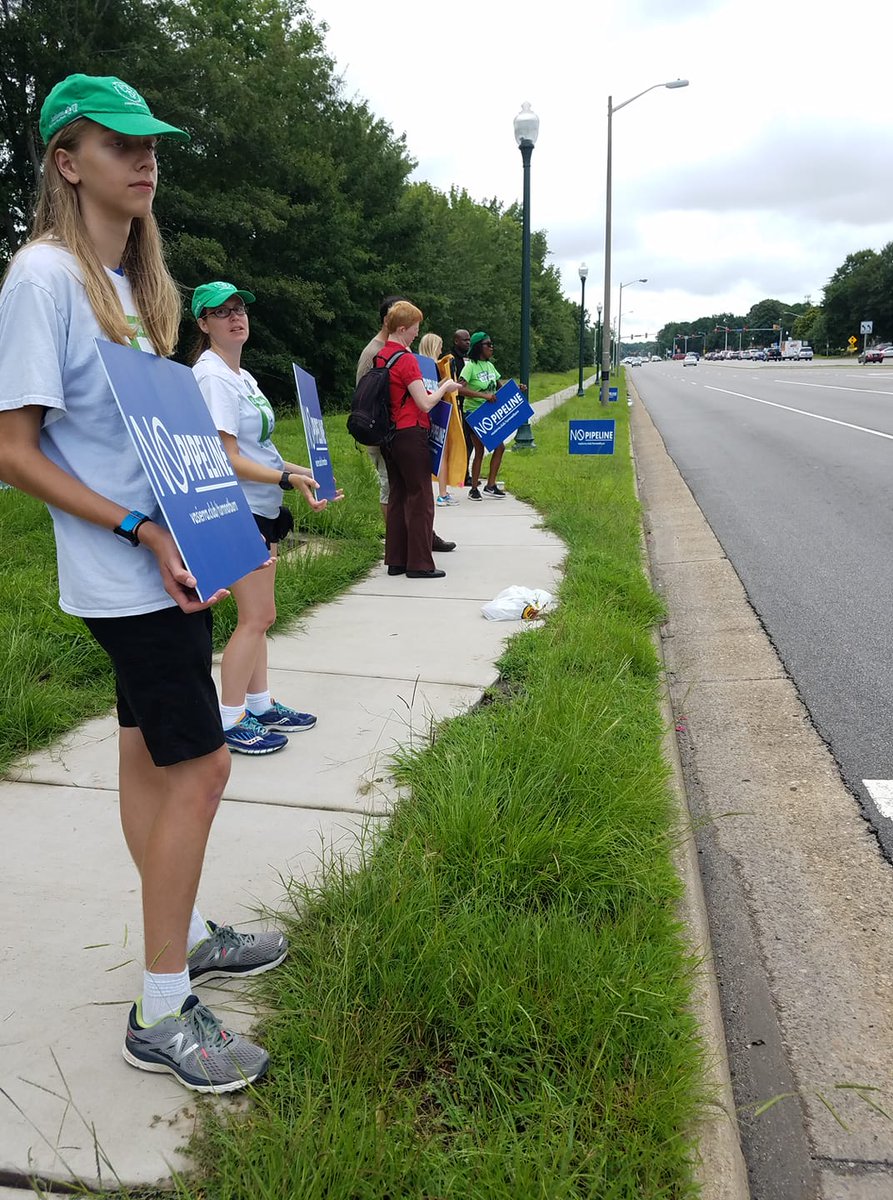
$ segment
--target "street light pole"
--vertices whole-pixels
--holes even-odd
[[[525,391],[529,386],[530,364],[530,293],[531,289],[530,266],[530,163],[539,128],[539,118],[532,110],[529,102],[523,102],[521,111],[514,119],[514,135],[522,156],[523,170],[522,237],[521,311],[521,344],[520,381]],[[535,444],[529,422],[525,422],[516,432],[514,444],[515,449],[535,449]]]
[[[647,277],[631,281],[625,283],[621,283],[619,290],[619,296],[617,322],[617,349],[615,355],[615,369],[619,364],[621,349],[621,343],[622,331],[621,326],[622,304],[622,292],[624,287],[631,286],[636,283],[648,283]]]
[[[585,315],[585,291],[588,268],[585,262],[581,262],[578,272],[581,283],[581,297],[579,331],[579,375],[577,396],[581,398],[584,394],[583,385],[584,363],[584,337]]]
[[[662,87],[673,89],[688,86],[688,80],[678,80],[655,84],[614,107],[612,95],[608,97],[606,189],[604,297],[604,323],[606,328],[610,328],[612,211],[612,122],[613,114],[655,88]],[[608,391],[610,383],[610,348],[603,347],[601,366],[600,393],[600,403],[605,407],[608,403]]]

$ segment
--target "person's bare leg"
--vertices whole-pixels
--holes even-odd
[[[494,486],[496,483],[500,466],[503,458],[505,447],[504,442],[494,451],[491,457],[488,475],[488,486]]]
[[[259,671],[266,677],[266,634],[275,619],[275,569],[269,567],[246,576],[230,587],[239,609],[237,624],[224,652],[221,665],[221,704],[233,707],[244,704],[246,692],[266,691],[265,687],[251,687]]]
[[[383,520],[385,527],[387,526],[387,520],[388,506],[386,502],[381,502],[380,507]]]
[[[439,497],[444,498],[448,495],[447,474],[447,466],[446,449],[444,448],[440,471],[437,477]]]
[[[471,471],[472,485],[474,488],[478,488],[480,484],[480,476],[485,450],[483,443],[476,435],[473,435],[474,443],[474,452]]]
[[[203,757],[169,767],[157,767],[151,759],[139,729],[120,729],[120,797],[121,819],[128,848],[141,876],[147,969],[157,973],[174,973],[185,969],[187,932],[201,873],[208,833],[230,772],[230,753],[224,748]]]

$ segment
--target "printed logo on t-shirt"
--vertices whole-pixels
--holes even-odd
[[[145,329],[140,318],[135,315],[127,315],[126,319],[133,331],[132,335],[129,340],[130,346],[135,349],[150,353],[154,353],[154,348],[146,333]]]
[[[269,442],[275,425],[274,413],[271,405],[265,396],[258,394],[247,396],[248,401],[257,409],[261,419],[261,429],[258,441],[262,444]]]

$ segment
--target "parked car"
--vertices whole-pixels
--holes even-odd
[[[697,365],[699,360],[698,355],[690,352],[684,356],[683,363],[684,366],[693,365]]]

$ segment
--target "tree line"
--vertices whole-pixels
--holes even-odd
[[[37,130],[40,105],[53,84],[71,72],[120,76],[142,92],[156,116],[191,132],[189,144],[163,140],[156,211],[174,276],[185,291],[181,354],[193,337],[185,301],[192,286],[210,279],[228,279],[257,293],[247,364],[274,401],[293,401],[292,360],[315,375],[324,404],[344,405],[350,398],[358,352],[377,328],[380,296],[405,293],[426,312],[425,329],[439,332],[448,344],[454,328],[485,328],[494,339],[500,371],[516,374],[520,356],[521,213],[518,205],[476,200],[459,183],[448,193],[409,179],[415,164],[405,141],[360,98],[347,97],[325,45],[324,26],[315,24],[302,0],[0,0],[0,209],[0,268],[26,237],[43,148]],[[531,289],[531,370],[564,371],[577,363],[579,307],[563,297],[544,232],[532,236]]]
[[[753,306],[747,314],[717,313],[686,322],[669,322],[658,333],[658,353],[672,351],[675,339],[682,346],[687,335],[691,348],[698,350],[734,349],[768,345],[777,340],[781,330],[788,337],[808,342],[818,354],[843,354],[850,345],[862,344],[860,329],[862,321],[871,321],[873,328],[868,342],[893,340],[893,245],[891,241],[879,251],[865,249],[849,254],[824,287],[821,304],[784,302],[776,299],[764,299]]]

